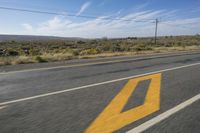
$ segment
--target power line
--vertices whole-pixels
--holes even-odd
[[[84,18],[91,19],[96,19],[111,20],[116,20],[127,21],[142,22],[151,22],[156,20],[154,19],[143,19],[135,20],[139,18],[127,19],[118,18],[104,17],[100,18],[100,17],[85,15],[79,15],[67,13],[63,13],[51,12],[46,11],[34,10],[26,9],[18,8],[6,7],[0,6],[0,9],[5,10],[17,11],[21,12],[36,13],[42,14],[55,15],[63,16],[74,17]]]
[[[155,35],[155,45],[157,42],[157,37],[158,29],[158,25],[159,21],[158,18],[154,19],[141,19],[134,17],[136,18],[128,19],[117,18],[105,17],[100,17],[85,15],[78,15],[70,13],[65,13],[51,12],[47,11],[35,10],[28,9],[16,8],[8,7],[0,6],[0,9],[4,10],[17,11],[21,12],[36,13],[41,14],[56,15],[62,16],[75,17],[83,18],[92,19],[96,19],[111,20],[129,21],[130,22],[149,22],[154,23],[156,24]]]
[[[64,12],[69,12],[75,14],[79,11],[75,10],[71,10],[61,9],[45,6],[41,5],[43,6],[39,5],[28,4],[26,3],[27,4],[16,2],[12,2],[4,1],[0,1],[0,3],[4,3],[2,4],[0,4],[0,5],[5,6],[3,4],[10,4],[8,5],[12,7],[13,5],[16,6],[17,5],[18,6],[26,6],[27,9],[27,6],[30,10],[30,8],[36,10],[34,9],[39,10],[45,9],[47,11],[51,11],[51,10],[55,11]],[[99,13],[92,14],[94,13],[91,14],[86,11],[83,13],[85,13],[89,15],[96,15],[94,16],[99,15],[101,14]],[[23,7],[19,7],[21,8]]]

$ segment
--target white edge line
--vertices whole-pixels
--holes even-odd
[[[157,124],[165,119],[166,119],[172,115],[185,108],[195,102],[199,100],[200,100],[200,94],[197,95],[186,101],[165,112],[157,116],[142,124],[135,128],[134,128],[131,130],[125,133],[140,133],[148,129]]]
[[[197,63],[181,66],[167,69],[151,72],[143,74],[137,75],[132,76],[118,79],[114,80],[107,81],[93,84],[83,86],[79,87],[71,88],[72,89],[67,89],[59,91],[57,91],[49,93],[33,96],[25,98],[18,99],[0,103],[0,106],[2,106],[6,105],[20,102],[24,101],[31,100],[35,99],[49,96],[54,95],[60,94],[62,93],[74,91],[86,88],[88,88],[101,85],[106,84],[107,84],[111,83],[125,80],[138,77],[154,74],[163,72],[175,70],[179,69],[193,66],[200,65],[200,61],[199,63]]]
[[[2,106],[1,108],[0,106],[0,110],[6,108],[8,106]]]
[[[189,53],[175,54],[163,55],[159,55],[155,56],[157,55],[150,57],[140,57],[132,59],[122,59],[111,61],[98,62],[88,63],[80,64],[68,65],[53,67],[42,68],[30,69],[15,71],[5,72],[1,72],[0,75],[4,75],[13,74],[27,72],[39,71],[46,70],[50,70],[62,68],[66,68],[79,67],[83,66],[98,65],[102,64],[115,63],[129,61],[134,61],[144,59],[151,59],[163,57],[169,57],[175,55],[173,56],[189,55],[194,54],[198,54],[198,52],[194,52],[196,53]]]

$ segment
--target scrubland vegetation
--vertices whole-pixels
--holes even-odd
[[[154,42],[154,38],[139,38],[133,37],[118,39],[108,39],[106,38],[89,40],[91,39],[69,40],[62,40],[40,41],[6,41],[0,42],[0,65],[20,64],[42,62],[48,62],[69,60],[79,58],[91,58],[111,56],[128,55],[146,54],[153,53],[175,52],[177,51],[200,50],[200,35],[194,36],[173,36],[159,37],[156,45]]]

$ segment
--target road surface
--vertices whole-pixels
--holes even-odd
[[[23,65],[4,67],[0,67],[0,133],[95,133],[110,133],[108,132],[122,133],[126,132],[131,133],[139,132],[150,133],[198,133],[200,128],[200,53],[185,53],[181,54],[173,54],[143,57],[122,57],[102,59],[82,60],[72,61],[66,64],[49,64]]]

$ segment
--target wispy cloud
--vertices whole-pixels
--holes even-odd
[[[160,23],[159,26],[160,24],[159,33],[161,35],[182,35],[193,34],[197,34],[197,33],[199,34],[200,29],[200,25],[199,20],[200,22],[200,17],[195,17],[197,18],[192,18],[182,19],[172,20]]]
[[[197,7],[193,9],[190,10],[190,12],[195,13],[200,12],[200,6],[198,7]]]
[[[117,37],[140,36],[154,36],[155,24],[149,21],[139,22],[135,22],[137,21],[147,19],[158,18],[163,16],[167,17],[176,16],[175,12],[170,12],[166,10],[157,10],[155,11],[146,10],[142,11],[128,14],[122,17],[118,17],[120,20],[109,20],[103,19],[110,16],[102,16],[95,19],[88,20],[83,22],[74,22],[73,20],[67,19],[64,17],[55,16],[55,17],[45,22],[39,23],[36,27],[29,24],[23,24],[25,34],[46,35],[52,35],[68,37],[79,37],[94,38],[106,36],[109,37]],[[159,35],[167,35],[190,34],[194,34],[200,32],[200,22],[199,24],[200,19],[199,17],[187,19],[182,19],[175,17],[175,19],[169,21],[161,22],[159,24]],[[135,21],[123,21],[126,19],[132,19]]]
[[[120,15],[123,11],[123,9],[122,9],[118,11],[117,14],[118,15]]]
[[[81,7],[77,14],[76,13],[77,16],[81,15],[84,11],[88,9],[91,4],[91,2],[87,1],[89,2],[84,3]]]

